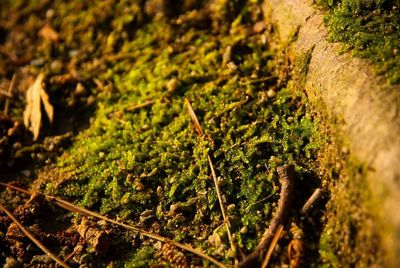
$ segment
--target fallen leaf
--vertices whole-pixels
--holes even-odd
[[[50,25],[46,24],[38,33],[41,38],[48,40],[55,42],[57,42],[59,39],[59,35]]]
[[[40,129],[42,117],[41,108],[41,103],[43,103],[45,110],[50,122],[53,123],[54,111],[53,107],[51,104],[48,96],[43,87],[44,73],[40,73],[34,82],[29,88],[26,93],[26,100],[27,104],[25,108],[24,115],[24,124],[33,134],[35,141],[39,136]]]

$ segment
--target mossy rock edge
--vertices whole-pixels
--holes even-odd
[[[356,58],[349,53],[341,53],[343,44],[329,42],[329,34],[324,24],[324,14],[308,1],[300,0],[293,1],[264,0],[264,13],[267,20],[275,24],[282,41],[286,40],[296,31],[296,38],[292,44],[291,49],[294,59],[309,51],[308,72],[304,80],[304,90],[315,110],[323,119],[337,141],[337,147],[330,161],[331,165],[344,158],[346,168],[342,169],[340,179],[331,186],[332,193],[340,193],[331,199],[329,210],[337,216],[327,221],[328,225],[335,221],[337,226],[341,217],[347,221],[358,217],[351,210],[337,211],[341,206],[340,202],[364,209],[373,223],[373,228],[364,218],[356,220],[352,226],[344,224],[342,234],[355,227],[359,233],[375,232],[379,238],[381,257],[385,267],[398,267],[400,263],[396,257],[400,250],[400,219],[397,209],[400,199],[399,171],[400,157],[400,119],[398,115],[400,100],[400,85],[387,85],[385,78],[373,74],[368,60]],[[358,242],[352,247],[360,253],[353,264],[362,267],[370,265],[359,260],[367,255],[371,241]],[[330,251],[333,255],[331,264],[345,265],[345,261],[339,258],[338,249]],[[334,237],[330,236],[331,241],[344,238],[340,236]],[[333,234],[327,234],[327,227],[323,239]],[[349,200],[357,200],[357,204],[349,202]],[[347,243],[343,240],[335,243]],[[372,264],[379,266],[379,261]],[[320,246],[324,247],[324,240]]]

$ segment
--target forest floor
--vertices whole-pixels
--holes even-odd
[[[286,52],[286,44],[274,44],[273,26],[265,24],[258,1],[184,1],[178,4],[168,4],[164,1],[22,1],[2,1],[0,23],[0,109],[0,153],[1,183],[0,204],[7,208],[0,211],[0,262],[9,267],[27,266],[38,267],[54,267],[53,260],[29,240],[5,211],[10,210],[19,222],[50,251],[67,265],[73,267],[186,267],[247,265],[248,258],[262,246],[261,255],[254,258],[260,265],[264,261],[273,266],[287,265],[293,267],[332,265],[332,249],[327,249],[329,242],[321,235],[326,220],[325,205],[329,197],[328,180],[323,178],[319,156],[330,143],[329,136],[308,107],[300,84],[307,69],[307,60],[297,66]],[[330,174],[337,174],[341,168],[336,166],[329,169]],[[317,203],[306,203],[312,195]],[[129,224],[130,229],[117,223]]]

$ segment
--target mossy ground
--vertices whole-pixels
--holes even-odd
[[[317,0],[316,2],[326,8],[328,12],[325,18],[326,24],[330,33],[330,37],[332,41],[336,42],[340,41],[345,43],[343,50],[352,52],[355,56],[370,59],[373,64],[375,73],[384,76],[389,83],[394,84],[400,83],[400,1],[396,0],[391,1],[379,0],[363,1],[365,0]]]
[[[46,73],[46,88],[56,108],[55,126],[51,127],[45,122],[39,147],[29,147],[28,153],[42,169],[35,184],[39,189],[75,202],[80,205],[201,249],[223,262],[232,264],[232,258],[207,159],[208,154],[212,157],[228,214],[231,219],[235,242],[247,253],[254,249],[273,215],[279,195],[280,184],[275,169],[278,165],[293,163],[296,168],[297,186],[288,231],[292,223],[304,233],[304,264],[317,265],[331,260],[318,256],[318,242],[322,226],[320,220],[323,210],[318,209],[308,217],[300,217],[298,211],[314,188],[319,185],[317,152],[329,139],[321,134],[318,124],[309,112],[296,81],[291,78],[291,66],[279,51],[270,49],[271,34],[263,23],[258,1],[181,1],[179,5],[164,1],[57,1],[5,1],[1,14],[7,36],[4,46],[8,44],[14,54],[28,58],[22,71],[9,54],[0,63],[3,76],[9,78],[14,71],[35,76],[40,72]],[[112,261],[120,266],[141,267],[166,261],[153,241],[142,239],[137,234],[125,234],[112,245],[121,249],[120,253],[107,258],[87,247],[80,259],[71,260],[72,264],[105,265]],[[55,133],[63,133],[74,122],[79,122],[79,127],[72,128],[75,134],[69,149],[50,150],[43,137]],[[273,262],[276,266],[288,262],[287,247],[294,234],[287,232],[275,253]],[[47,23],[59,34],[59,40],[37,39],[38,33]],[[186,107],[186,99],[190,101],[204,131],[205,136],[199,136]],[[14,116],[20,119],[22,110],[14,104]],[[307,62],[303,66],[297,75],[302,76],[306,72]],[[201,260],[193,257],[192,264],[204,265]]]

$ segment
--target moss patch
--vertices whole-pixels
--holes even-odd
[[[400,1],[396,0],[392,1],[378,0],[367,1],[361,0],[319,0],[315,1],[328,9],[325,21],[329,31],[331,41],[336,42],[340,41],[345,43],[343,50],[346,51],[351,50],[354,56],[370,59],[373,63],[375,74],[384,75],[387,81],[392,84],[400,83]]]

